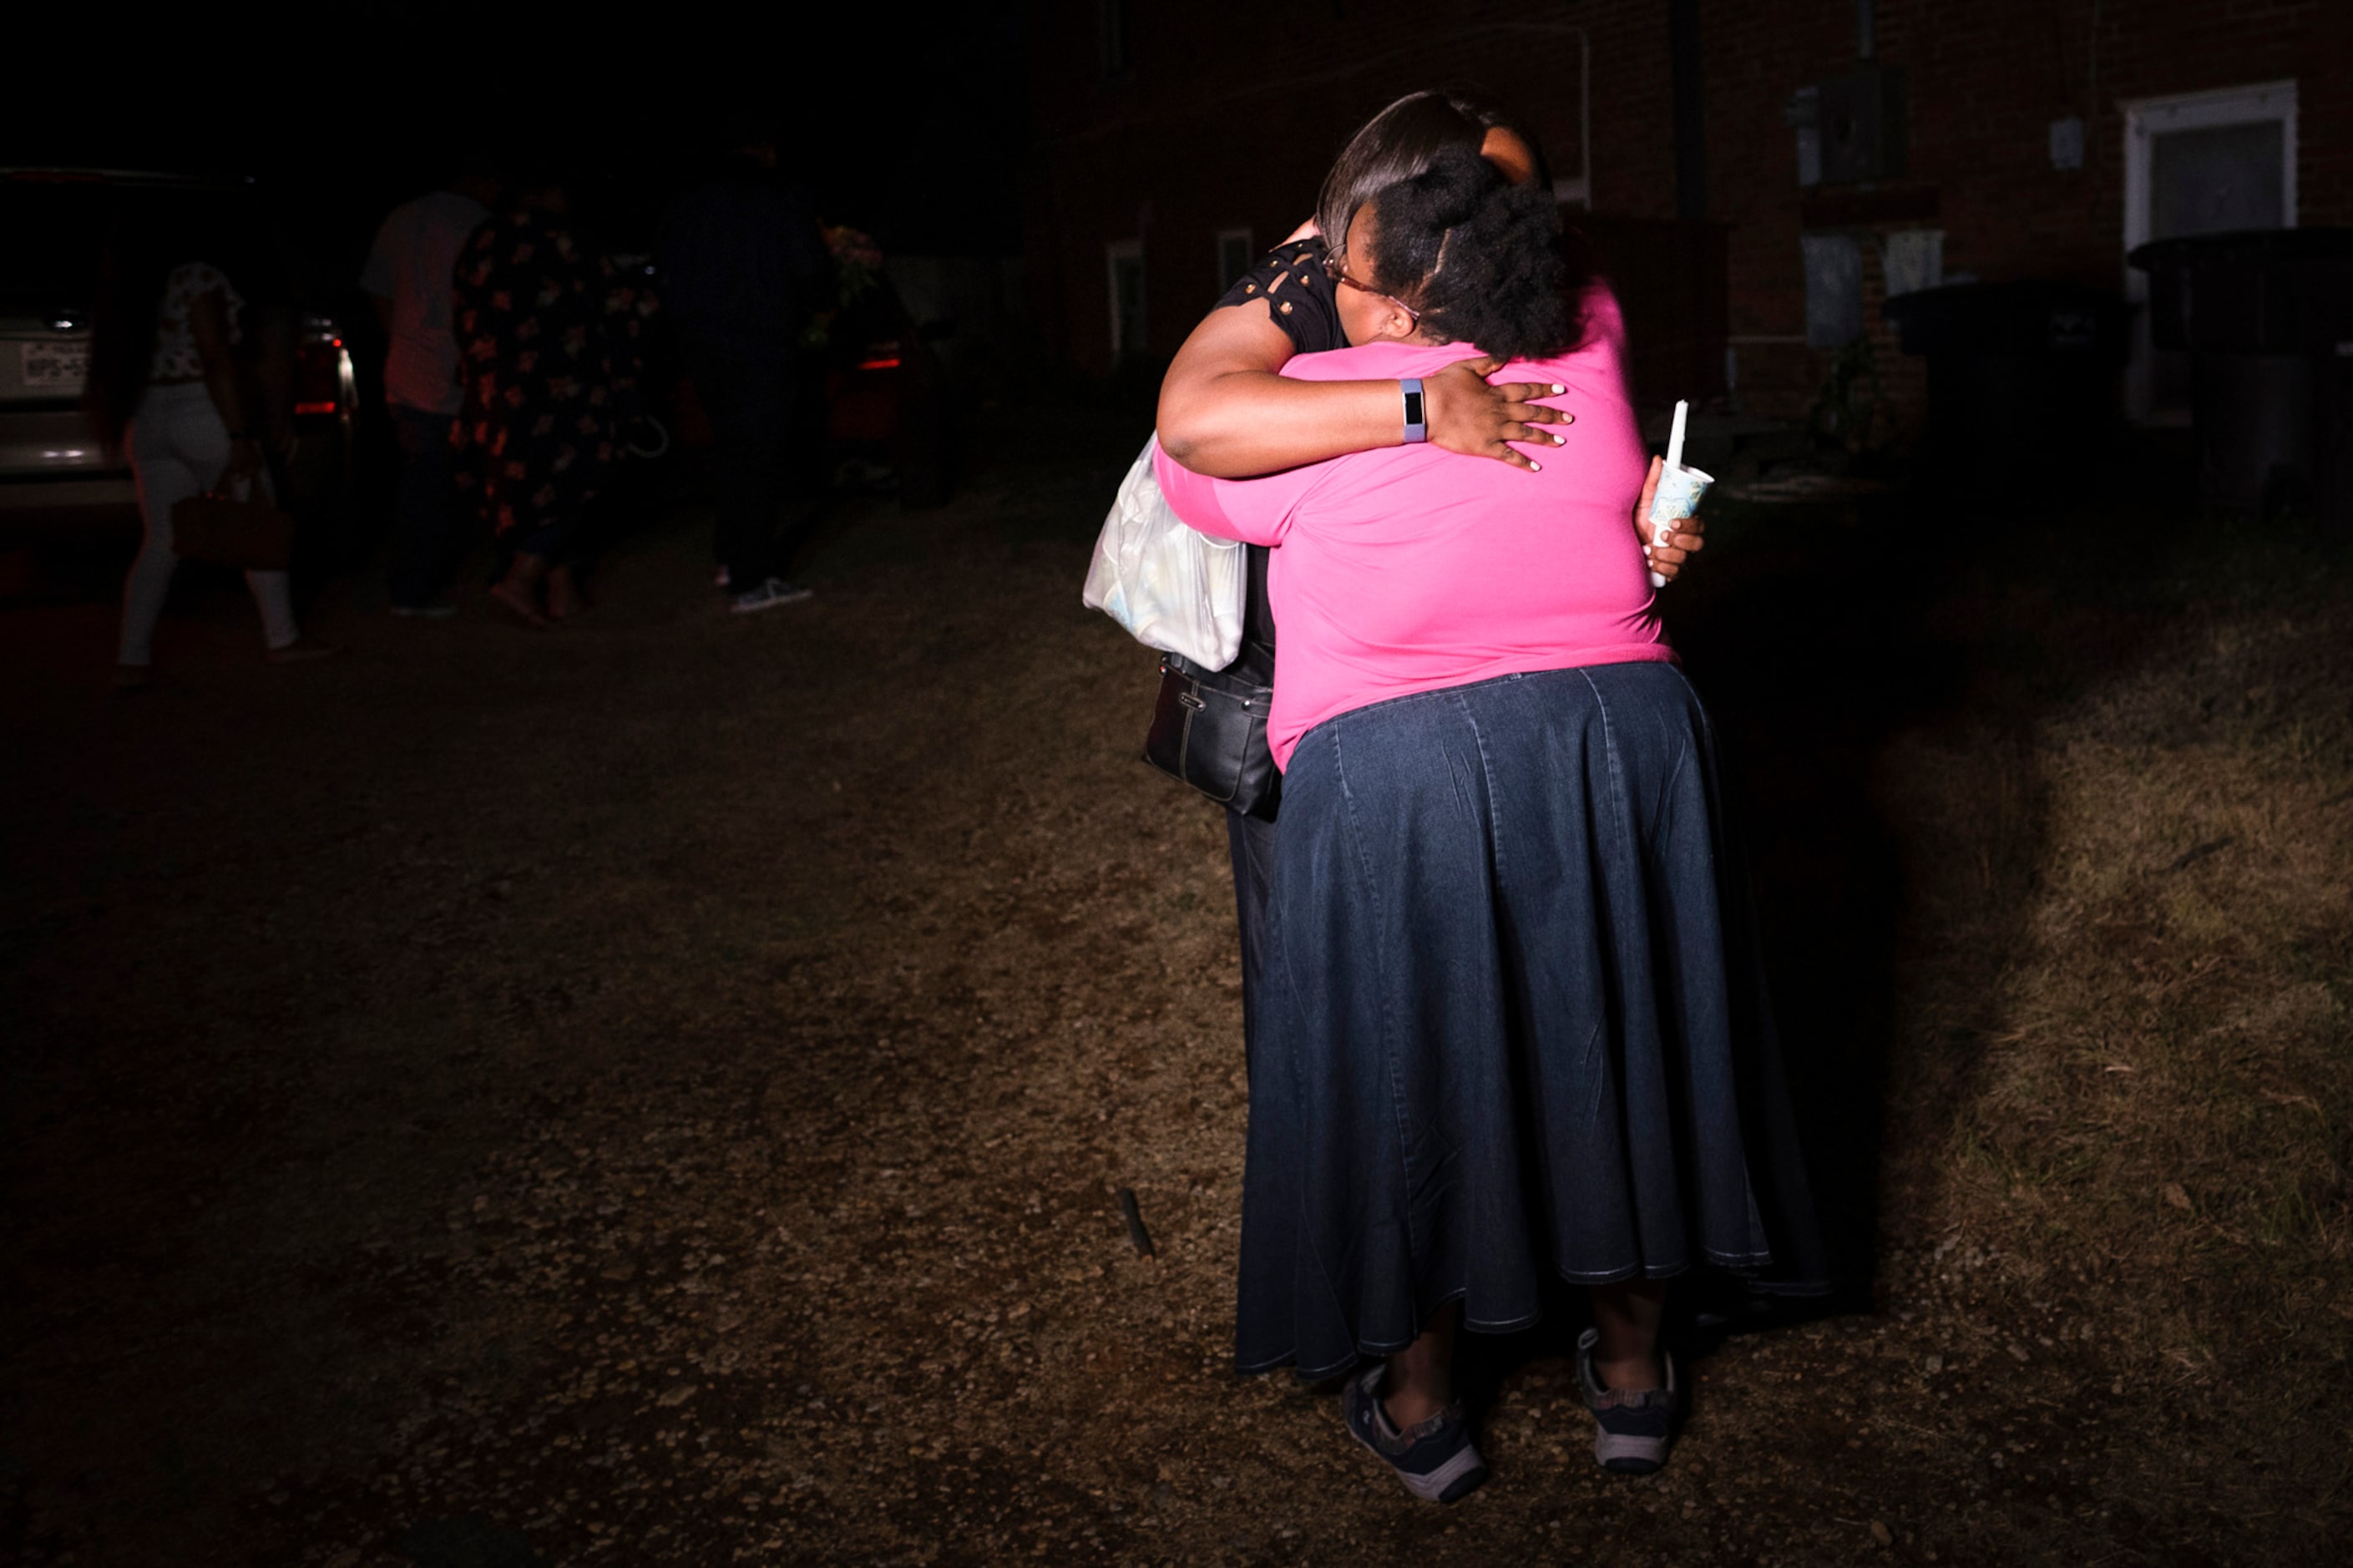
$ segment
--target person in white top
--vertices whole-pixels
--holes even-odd
[[[221,265],[235,266],[237,237],[223,232],[201,195],[159,200],[111,237],[93,335],[91,373],[86,396],[103,437],[122,449],[134,474],[144,539],[126,580],[115,679],[118,689],[138,690],[151,684],[153,634],[175,573],[172,512],[178,502],[212,489],[269,497],[272,494],[249,392],[237,355],[245,302]],[[267,655],[275,663],[298,662],[337,650],[301,634],[292,605],[289,574],[280,569],[244,574],[262,618]]]
[[[501,180],[483,165],[464,166],[446,185],[396,207],[381,225],[359,282],[373,300],[389,341],[385,373],[385,395],[404,458],[392,528],[391,604],[395,616],[437,617],[454,613],[443,592],[454,510],[448,437],[464,395],[458,376],[459,353],[450,323],[451,278],[459,254],[474,229],[490,216],[501,194]]]

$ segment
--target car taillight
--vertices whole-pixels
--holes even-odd
[[[295,416],[333,416],[348,408],[353,401],[353,383],[349,355],[340,336],[315,331],[306,334],[297,348],[294,410]]]
[[[864,357],[857,363],[856,368],[860,371],[875,371],[900,368],[902,362],[900,342],[893,341],[869,344]]]

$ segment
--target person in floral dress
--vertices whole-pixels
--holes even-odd
[[[491,591],[494,601],[523,625],[540,629],[584,606],[568,546],[584,509],[607,485],[620,448],[618,426],[637,413],[642,321],[654,307],[650,294],[578,247],[565,225],[569,202],[561,183],[545,182],[523,193],[516,207],[479,226],[459,255],[453,281],[453,330],[459,346],[464,404],[452,432],[457,482],[494,528],[504,569]]]

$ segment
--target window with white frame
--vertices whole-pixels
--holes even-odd
[[[2297,83],[2290,80],[2125,101],[2126,166],[2125,246],[2127,251],[2151,240],[2228,230],[2296,226]],[[2189,417],[2189,356],[2154,350],[2144,310],[2137,312],[2126,379],[2126,410],[2137,422],[2185,424]],[[2147,275],[2126,265],[2126,297],[2145,307],[2148,295]]]

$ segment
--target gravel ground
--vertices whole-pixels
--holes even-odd
[[[941,512],[855,504],[810,560],[813,602],[742,621],[719,614],[697,520],[683,513],[615,549],[588,620],[539,638],[490,622],[396,623],[347,584],[313,617],[349,658],[280,670],[253,658],[249,611],[221,584],[165,625],[162,689],[127,700],[102,690],[109,606],[23,604],[0,615],[5,711],[6,1244],[0,1557],[18,1563],[444,1565],[785,1563],[2200,1563],[2320,1561],[2346,1521],[2345,1335],[2290,1346],[2295,1408],[2264,1400],[2280,1362],[2169,1356],[2116,1314],[2130,1300],[2192,1300],[2179,1257],[2110,1230],[2066,1239],[2008,1181],[1971,1183],[1948,1133],[2001,1080],[1971,1042],[1993,1037],[2066,821],[2045,803],[2049,715],[2162,661],[2161,605],[2054,687],[2034,652],[2081,622],[1978,613],[2013,590],[1940,577],[1794,642],[1742,607],[1854,590],[1804,538],[1729,527],[1682,607],[1694,669],[1748,753],[1792,1038],[1812,1053],[1830,1194],[1878,1247],[1873,1289],[1838,1312],[1736,1333],[1695,1361],[1693,1420],[1668,1471],[1639,1484],[1600,1476],[1556,1328],[1484,1348],[1490,1486],[1453,1510],[1419,1506],[1343,1435],[1329,1392],[1228,1370],[1244,1098],[1231,892],[1219,816],[1134,761],[1154,660],[1076,603],[1086,548],[1122,455],[1108,439],[1082,458],[1008,456]],[[2318,1322],[2351,1317],[2341,1195],[2324,1195],[2295,1277]],[[2344,920],[2320,914],[2299,1029],[2337,1050],[2348,986]],[[1783,676],[1839,640],[1905,628],[1899,668],[1798,694]],[[2306,756],[2319,876],[2348,865],[2334,740]],[[1157,1256],[1132,1247],[1113,1194],[1135,1191]],[[2253,1309],[2207,1292],[2209,1330],[2255,1325]],[[2320,617],[2295,656],[2343,674]],[[2143,737],[2104,765],[2130,775],[2161,742]]]

